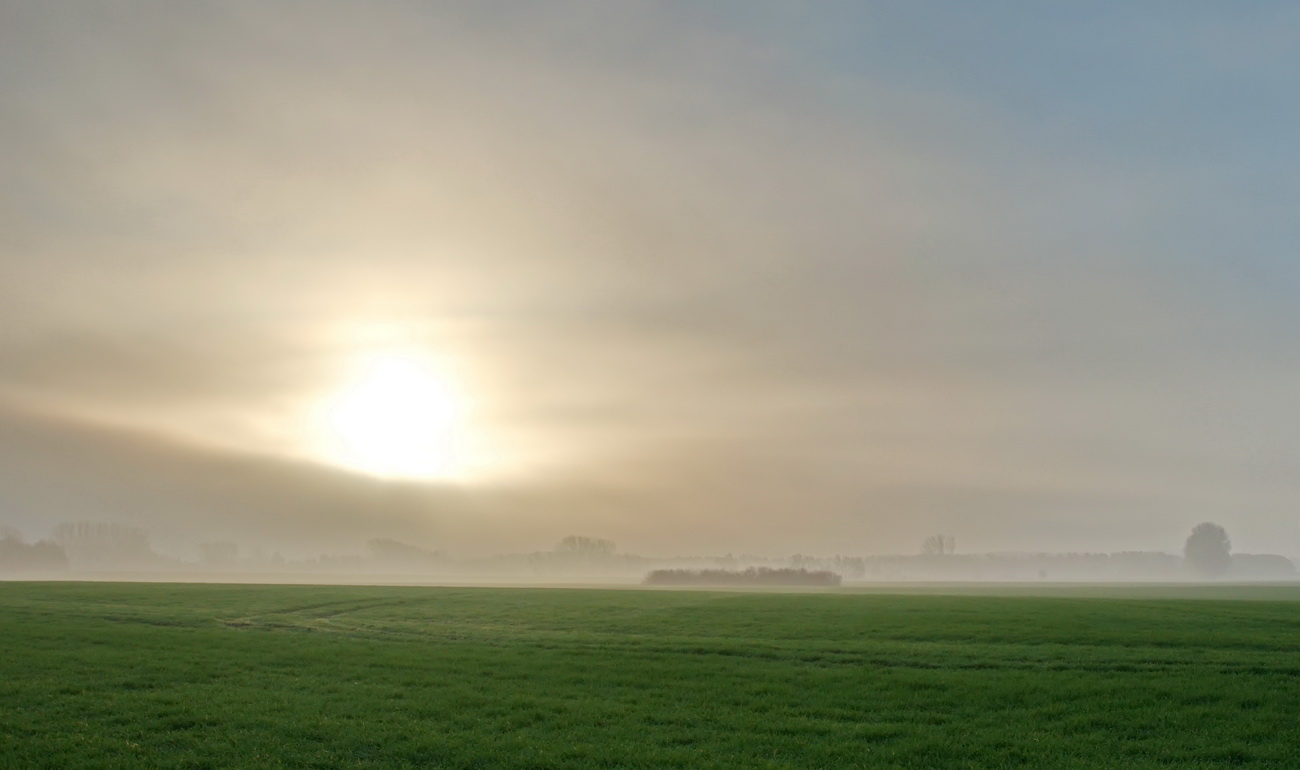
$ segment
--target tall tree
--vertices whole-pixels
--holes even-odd
[[[921,550],[921,555],[948,555],[955,552],[955,537],[950,535],[940,535],[928,536],[922,543]]]
[[[591,556],[605,556],[613,554],[615,550],[615,543],[607,540],[575,535],[570,535],[563,538],[554,549],[556,553],[573,554]]]
[[[70,561],[75,565],[89,565],[113,567],[133,567],[155,564],[159,558],[150,547],[148,533],[143,529],[123,524],[111,522],[80,521],[61,523],[54,528],[53,541],[63,547]]]
[[[1231,543],[1227,534],[1223,527],[1213,523],[1206,522],[1198,525],[1193,529],[1185,544],[1184,556],[1188,565],[1196,576],[1207,578],[1218,577],[1226,572],[1231,562]]]

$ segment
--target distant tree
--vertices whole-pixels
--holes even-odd
[[[61,523],[54,528],[53,541],[63,547],[71,563],[78,564],[120,567],[149,565],[157,562],[159,557],[150,547],[148,534],[145,530],[119,523],[82,521]]]
[[[830,571],[795,568],[781,568],[751,567],[741,571],[721,569],[665,569],[653,570],[645,576],[644,583],[650,585],[745,585],[768,586],[840,586],[842,581],[841,575]]]
[[[955,553],[955,537],[950,535],[931,535],[922,542],[921,549],[921,554],[926,556],[935,555],[947,555]]]
[[[45,570],[60,570],[68,568],[68,561],[63,548],[51,542],[43,541],[29,544],[25,543],[19,531],[4,526],[0,531],[0,571]]]
[[[1227,571],[1231,563],[1231,543],[1224,528],[1216,524],[1207,522],[1198,525],[1193,529],[1185,544],[1184,555],[1187,564],[1196,576],[1207,578],[1219,577]]]
[[[439,552],[388,538],[377,538],[370,540],[367,544],[373,559],[389,567],[427,567],[438,563],[442,557]]]
[[[574,555],[597,556],[605,556],[612,555],[616,549],[613,541],[574,535],[570,535],[563,538],[555,547],[555,552]]]

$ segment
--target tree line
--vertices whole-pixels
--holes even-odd
[[[839,574],[825,570],[810,570],[802,568],[780,568],[753,567],[743,570],[711,569],[660,569],[649,572],[643,582],[648,585],[709,586],[825,586],[832,587],[841,585],[842,579]]]
[[[197,562],[162,556],[152,548],[147,530],[115,522],[78,521],[58,524],[47,539],[27,543],[16,529],[0,527],[0,570],[7,573],[75,569],[108,570],[147,569],[266,570],[451,573],[466,572],[530,573],[534,575],[645,575],[652,570],[674,572],[654,580],[719,580],[722,572],[740,573],[737,583],[776,579],[782,569],[832,573],[843,578],[862,580],[938,579],[1173,580],[1184,578],[1290,579],[1295,575],[1294,565],[1282,556],[1263,554],[1234,554],[1226,529],[1209,521],[1196,526],[1185,540],[1181,555],[1156,552],[1127,552],[1103,554],[956,554],[956,539],[950,535],[934,535],[925,539],[914,556],[822,557],[797,554],[786,559],[747,556],[654,558],[619,552],[613,541],[580,535],[566,535],[549,550],[460,561],[438,551],[386,538],[371,539],[362,554],[328,555],[293,561],[254,548],[242,554],[235,542],[200,543]]]

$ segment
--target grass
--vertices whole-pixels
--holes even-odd
[[[589,768],[984,768],[1017,767],[1191,768],[1300,766],[1300,588],[1257,588],[1257,600],[1185,599],[1172,587],[1138,598],[755,592],[53,583],[0,583],[0,767]],[[1208,595],[1249,595],[1250,589],[1215,588]]]

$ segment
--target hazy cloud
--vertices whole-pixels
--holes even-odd
[[[542,546],[578,527],[636,548],[905,551],[940,529],[982,549],[1172,547],[1197,520],[1222,520],[1240,545],[1294,552],[1286,510],[1297,425],[1290,406],[1300,354],[1293,340],[1292,179],[1263,163],[1287,156],[1288,134],[1258,122],[1271,115],[1289,126],[1295,112],[1278,107],[1285,60],[1272,12],[1227,20],[1203,7],[1172,27],[1169,9],[1110,10],[1082,20],[1060,9],[931,12],[850,2],[799,15],[780,4],[372,3],[5,3],[0,28],[0,394],[27,416],[6,423],[6,450],[23,461],[23,494],[2,511],[18,520],[54,520],[74,510],[279,541],[305,529],[335,543],[381,528],[469,548]],[[299,441],[304,412],[330,389],[367,323],[442,355],[475,403],[476,420],[513,472],[461,488],[384,484],[308,464]],[[1221,52],[1274,41],[1241,65]],[[1238,84],[1252,84],[1235,113],[1220,109]],[[98,491],[68,498],[67,484]]]

